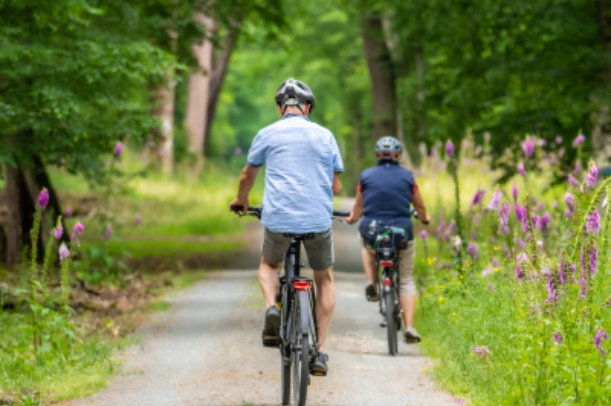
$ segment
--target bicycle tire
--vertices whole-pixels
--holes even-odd
[[[287,303],[288,299],[288,289],[285,284],[281,292],[282,297],[281,302],[282,307],[281,314],[281,332],[284,339],[281,342],[280,352],[281,370],[281,391],[282,405],[290,405],[291,389],[291,364],[290,357],[286,361],[284,356],[287,349],[284,348],[286,341],[286,334],[289,327],[284,324],[285,316],[285,312],[287,312],[289,308]]]
[[[281,389],[282,405],[290,405],[291,385],[291,365],[290,361],[285,361],[281,355]]]
[[[397,338],[397,331],[394,313],[395,305],[393,296],[392,291],[386,292],[385,295],[386,319],[387,335],[389,354],[394,357],[398,352],[397,345],[398,347]]]
[[[308,329],[304,330],[304,326],[309,326],[308,314],[301,311],[301,305],[300,300],[305,296],[301,295],[296,295],[295,299],[295,320],[294,324],[295,332],[295,348],[293,360],[293,394],[295,406],[305,406],[307,397],[307,389],[310,377],[309,370],[309,356],[310,350]]]

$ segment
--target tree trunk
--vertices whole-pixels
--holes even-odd
[[[594,125],[592,135],[592,141],[594,149],[594,158],[598,165],[602,167],[609,166],[611,155],[611,130],[609,127],[609,106],[607,102],[603,101],[599,101],[598,111],[593,114]],[[606,2],[600,0],[596,2],[596,7],[598,24],[600,41],[604,50],[607,55],[607,60],[611,59],[611,33],[608,8]],[[611,90],[611,64],[608,62],[603,75],[608,94]]]
[[[384,35],[382,20],[380,16],[365,16],[361,18],[361,26],[364,50],[365,55],[368,65],[373,94],[373,109],[374,131],[375,138],[378,139],[384,136],[396,136],[397,133],[396,128],[396,105],[395,78],[391,56]]]
[[[240,23],[236,22],[231,25],[230,30],[225,36],[220,54],[218,60],[214,65],[214,68],[210,77],[209,94],[207,105],[206,119],[204,135],[204,154],[209,157],[209,149],[211,138],[211,129],[214,118],[219,96],[222,89],[223,82],[227,72],[231,56],[239,35]]]
[[[213,56],[213,43],[209,40],[204,40],[201,44],[193,46],[193,53],[197,60],[200,68],[198,71],[191,73],[189,80],[189,84],[186,117],[186,126],[189,137],[190,151],[200,158],[204,148],[204,135],[207,121],[208,109],[208,103],[210,96],[210,90]],[[195,19],[206,26],[208,32],[212,31],[215,25],[213,20],[198,12]]]
[[[7,244],[6,261],[8,265],[16,264],[19,260],[23,246],[22,215],[21,217],[22,187],[23,183],[19,169],[6,164],[6,192],[8,215],[7,220]]]
[[[174,111],[175,89],[174,71],[172,70],[167,72],[164,84],[159,87],[155,93],[155,108],[151,113],[159,118],[161,122],[160,126],[153,131],[158,141],[156,150],[163,173],[170,175],[173,171],[174,155],[174,135],[173,131],[174,127]]]

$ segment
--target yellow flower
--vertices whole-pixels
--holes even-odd
[[[456,313],[453,313],[452,316],[456,316]]]
[[[442,302],[444,299],[441,295],[438,300],[440,301],[438,302]]]
[[[460,275],[461,280],[464,276],[462,275]]]

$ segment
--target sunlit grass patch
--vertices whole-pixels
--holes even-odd
[[[122,244],[131,255],[135,259],[153,257],[167,257],[184,256],[205,254],[214,255],[235,251],[236,252],[240,251],[243,247],[243,243],[238,241],[222,242],[200,242],[178,241],[123,241]]]

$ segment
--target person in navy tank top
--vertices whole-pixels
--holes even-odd
[[[360,229],[363,244],[362,259],[368,282],[366,293],[368,300],[374,301],[378,300],[377,283],[377,271],[374,246],[377,234],[371,231],[379,224],[394,226],[395,243],[399,249],[399,283],[400,301],[406,328],[405,339],[407,343],[415,343],[421,340],[414,326],[414,317],[417,292],[413,276],[415,256],[415,246],[411,207],[413,205],[421,222],[428,225],[430,219],[412,172],[398,164],[403,150],[401,143],[395,138],[387,136],[382,138],[376,143],[375,150],[378,165],[363,171],[360,177],[355,204],[350,216],[345,220],[350,224],[354,224],[362,217]]]

